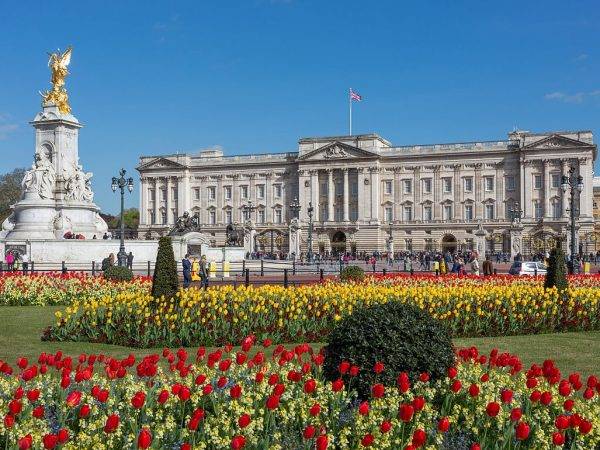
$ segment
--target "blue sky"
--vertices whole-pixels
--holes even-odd
[[[119,199],[110,190],[110,179],[122,166],[133,172],[140,155],[196,151],[218,145],[228,154],[295,151],[299,137],[348,133],[347,88],[354,87],[365,99],[354,107],[354,133],[376,132],[398,145],[501,139],[515,126],[526,130],[590,129],[599,134],[600,92],[600,3],[596,1],[427,1],[413,2],[391,1],[259,0],[221,1],[18,2],[0,0],[0,87],[0,173],[31,164],[33,149],[33,129],[27,124],[41,107],[38,92],[50,86],[45,52],[75,46],[67,85],[74,113],[85,126],[80,135],[80,157],[85,169],[92,171],[97,203],[107,212],[117,212]],[[137,206],[138,194],[129,197],[128,205]]]

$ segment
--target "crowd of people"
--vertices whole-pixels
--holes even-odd
[[[190,286],[191,282],[200,282],[201,287],[206,288],[208,287],[208,269],[206,256],[204,254],[199,260],[195,257],[190,257],[190,255],[186,254],[182,261],[183,275],[183,285],[185,289]]]

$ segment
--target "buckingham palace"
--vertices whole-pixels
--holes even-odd
[[[185,212],[197,217],[203,231],[215,246],[225,245],[227,225],[238,227],[250,222],[255,230],[255,250],[285,253],[289,251],[289,223],[297,216],[300,233],[300,252],[306,252],[310,241],[313,252],[325,253],[386,251],[457,250],[472,249],[477,232],[485,231],[485,251],[531,254],[550,248],[559,239],[567,245],[569,237],[569,192],[561,188],[563,176],[581,176],[582,186],[575,198],[577,240],[581,252],[593,231],[593,169],[596,153],[592,131],[562,131],[543,133],[512,131],[506,140],[424,145],[396,146],[376,134],[301,138],[297,151],[241,155],[225,155],[219,150],[208,150],[193,154],[174,154],[140,157],[140,237],[150,238],[165,234]],[[516,228],[519,232],[519,243],[511,242]]]

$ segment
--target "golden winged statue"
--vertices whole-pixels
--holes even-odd
[[[49,54],[49,58],[48,65],[51,70],[51,75],[52,89],[43,93],[42,92],[43,103],[53,103],[57,105],[61,113],[67,114],[72,111],[68,102],[68,97],[67,92],[64,86],[66,77],[69,73],[67,68],[70,63],[72,51],[72,47],[69,47],[65,52],[61,54],[60,50],[56,53]]]

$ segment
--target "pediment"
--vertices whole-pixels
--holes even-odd
[[[185,168],[185,166],[177,162],[168,159],[163,157],[159,157],[146,163],[138,167],[138,170],[161,169],[181,169]]]
[[[542,149],[546,150],[551,149],[555,149],[567,147],[591,147],[588,143],[573,139],[557,134],[553,134],[540,140],[536,141],[524,146],[524,149]]]
[[[304,161],[315,160],[322,160],[326,161],[335,160],[345,160],[359,158],[377,158],[380,156],[376,153],[337,141],[311,151],[299,157],[298,160]]]

